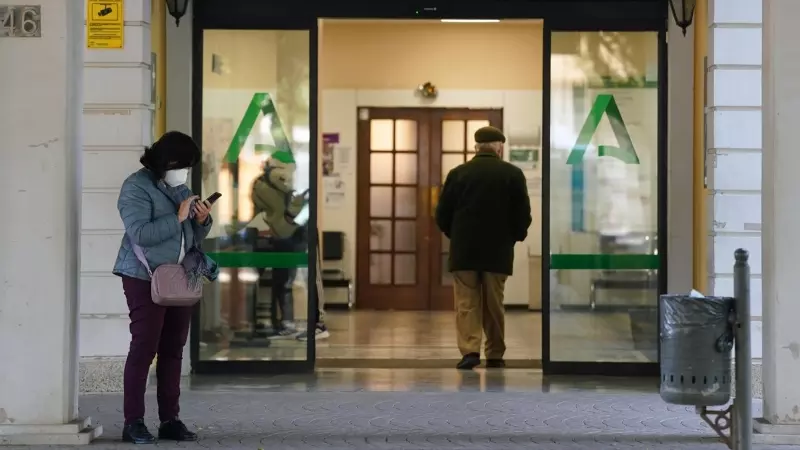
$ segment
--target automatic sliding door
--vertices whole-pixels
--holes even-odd
[[[219,282],[208,286],[201,304],[194,345],[195,367],[202,372],[236,370],[232,365],[258,362],[277,363],[292,363],[297,368],[312,367],[308,342],[297,338],[308,323],[311,285],[308,281],[309,251],[306,237],[313,234],[309,200],[295,220],[298,225],[310,224],[310,234],[297,229],[285,219],[282,208],[286,207],[284,191],[304,192],[314,186],[310,151],[312,132],[310,108],[310,30],[204,30],[202,36],[202,133],[203,155],[201,181],[203,195],[219,192],[223,195],[214,206],[214,226],[203,247],[222,267]]]
[[[659,32],[568,31],[551,33],[550,87],[549,228],[550,267],[549,274],[549,360],[551,367],[563,363],[578,363],[565,371],[587,372],[579,367],[595,363],[651,364],[658,361],[657,301],[659,286],[660,257],[658,253],[659,195],[659,115],[665,113],[659,110]]]

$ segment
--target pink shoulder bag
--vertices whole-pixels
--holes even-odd
[[[203,290],[201,285],[196,289],[192,289],[189,284],[185,268],[180,264],[163,264],[157,267],[155,271],[151,271],[148,263],[140,246],[136,245],[131,241],[134,252],[138,259],[143,264],[151,278],[151,294],[152,300],[155,304],[163,306],[189,307],[195,305],[202,297]]]

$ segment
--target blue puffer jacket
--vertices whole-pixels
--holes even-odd
[[[146,280],[151,279],[147,271],[137,258],[134,252],[129,239],[141,247],[152,270],[163,264],[176,264],[179,258],[181,241],[181,230],[183,230],[186,253],[193,245],[196,239],[199,243],[206,237],[211,227],[212,221],[210,215],[206,224],[200,225],[192,218],[179,223],[177,213],[179,204],[193,194],[187,186],[170,187],[162,181],[157,181],[150,170],[143,168],[129,176],[122,185],[117,205],[127,234],[123,237],[113,271],[114,275],[131,277]]]

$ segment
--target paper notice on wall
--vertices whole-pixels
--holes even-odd
[[[329,208],[342,208],[345,203],[345,183],[339,176],[328,176],[323,178],[323,191],[324,207]]]

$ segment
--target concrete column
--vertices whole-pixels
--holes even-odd
[[[39,0],[41,7],[41,38],[3,38],[0,42],[0,58],[3,62],[0,72],[0,136],[4,137],[0,154],[0,209],[4,217],[0,226],[0,246],[3,255],[0,264],[0,399],[0,445],[88,444],[102,429],[93,429],[89,420],[78,418],[78,338],[81,188],[81,137],[84,28],[83,1]],[[20,3],[0,0],[0,5]]]
[[[124,49],[85,49],[81,56],[84,66],[83,185],[81,244],[83,251],[80,278],[81,282],[80,387],[83,392],[122,392],[123,369],[130,342],[128,310],[120,279],[111,272],[125,230],[116,207],[120,187],[127,176],[141,167],[138,161],[145,147],[152,143],[154,107],[152,96],[151,0],[124,0]],[[71,4],[85,0],[66,0]]]
[[[762,0],[709,0],[708,21],[709,46],[707,68],[706,151],[709,201],[709,289],[714,295],[733,296],[733,252],[738,248],[745,248],[750,252],[751,276],[751,291],[753,379],[753,393],[755,397],[761,397],[761,338],[762,334],[761,305],[762,252],[761,247],[761,135],[761,43],[762,23],[761,10]]]
[[[793,0],[763,0],[763,160],[762,165],[763,183],[763,259],[764,271],[763,294],[763,350],[764,412],[762,421],[771,426],[761,427],[762,432],[780,435],[793,435],[793,443],[800,443],[800,385],[796,383],[800,376],[800,332],[797,325],[800,309],[798,298],[797,268],[800,252],[798,199],[800,195],[800,182],[797,177],[800,160],[795,133],[800,115],[800,48],[795,44],[800,34],[797,25],[800,20],[800,2]]]

